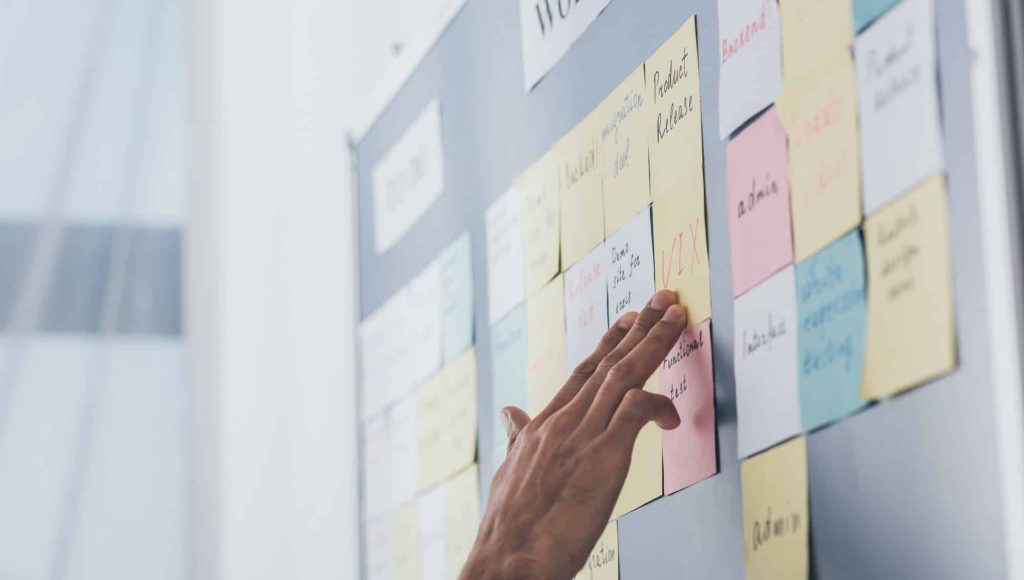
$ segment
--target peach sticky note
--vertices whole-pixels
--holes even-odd
[[[777,105],[787,129],[789,140],[789,163],[795,259],[802,260],[855,227],[861,220],[860,174],[855,71],[849,51],[844,49],[838,52],[825,67],[794,88],[790,85]]]
[[[550,152],[537,161],[517,178],[515,183],[521,197],[522,207],[519,218],[521,222],[523,239],[521,252],[525,276],[525,288],[528,296],[543,288],[559,271],[560,223],[560,207],[557,171],[554,153]]]
[[[473,462],[475,457],[477,424],[476,407],[476,362],[474,349],[469,349],[417,388],[418,468],[418,489],[422,491],[442,481]]]
[[[806,439],[799,437],[740,463],[743,506],[744,540],[747,580],[807,580],[809,572],[809,504]]]
[[[797,82],[826,66],[828,58],[839,50],[847,50],[853,39],[852,24],[852,12],[850,0],[789,0],[779,3],[781,13],[783,66],[785,84]]]
[[[733,292],[736,297],[793,261],[786,133],[777,111],[771,107],[726,145],[728,203],[733,287]]]
[[[554,146],[561,204],[561,269],[565,271],[603,240],[604,234],[604,213],[599,154],[600,130],[597,126],[601,120],[596,113],[590,115]]]
[[[662,433],[664,466],[664,493],[669,494],[689,486],[717,473],[717,458],[712,351],[711,320],[706,320],[699,325],[688,330],[681,335],[675,347],[662,363],[660,377],[661,393],[672,400],[681,419],[680,427]]]
[[[527,399],[528,413],[532,416],[541,411],[567,379],[563,295],[563,278],[559,275],[538,292],[527,300]]]
[[[609,236],[625,224],[636,214],[650,203],[650,190],[647,133],[651,108],[648,104],[649,96],[645,89],[644,69],[642,65],[632,73],[599,105],[596,117],[599,123],[599,156],[604,196],[604,209],[605,237]]]
[[[611,521],[599,538],[585,565],[575,576],[575,580],[619,580],[618,536],[617,521]]]
[[[650,163],[651,197],[655,201],[665,198],[685,198],[694,212],[698,206],[702,217],[704,193],[701,106],[696,31],[696,16],[692,17],[646,61],[646,88],[652,110],[648,116],[648,140]]]
[[[686,308],[688,316],[688,325],[693,325],[711,317],[711,307],[710,278],[703,197],[700,193],[701,203],[696,204],[681,195],[668,197],[655,201],[652,207],[653,218],[656,289],[670,289],[676,292],[680,304]]]
[[[864,229],[868,275],[868,325],[862,398],[873,399],[892,395],[952,370],[956,363],[954,317],[948,212],[944,177],[935,176],[916,189],[902,196],[866,221]]]

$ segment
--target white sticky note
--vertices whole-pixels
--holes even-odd
[[[734,357],[736,386],[739,458],[746,457],[801,432],[798,371],[797,310],[795,290],[795,271],[792,265],[775,274],[736,299],[734,312],[735,340]]]
[[[603,242],[588,253],[564,274],[564,292],[566,335],[566,364],[569,372],[591,354],[608,328],[605,249]]]
[[[434,261],[417,276],[411,280],[407,288],[407,293],[402,322],[409,334],[398,359],[391,361],[391,365],[406,369],[396,391],[392,392],[390,401],[394,402],[409,392],[413,387],[437,372],[441,368],[442,358],[442,281],[440,264]]]
[[[608,4],[611,0],[519,0],[519,6],[525,91],[529,92],[539,81],[562,57],[572,45]]]
[[[519,190],[513,185],[486,210],[489,323],[494,324],[525,298],[524,264],[523,259],[523,240],[520,217],[522,203]]]
[[[391,480],[391,506],[397,506],[411,501],[415,496],[418,474],[418,444],[417,397],[409,396],[400,400],[388,410],[388,422],[390,438],[391,464],[390,474]]]
[[[719,46],[720,75],[719,80],[719,136],[723,139],[758,112],[771,104],[782,90],[782,65],[779,9],[775,0],[718,0]]]
[[[371,418],[362,424],[363,488],[363,516],[369,520],[387,514],[391,507],[391,460],[390,437],[386,415],[382,413]]]
[[[393,554],[392,531],[390,518],[386,515],[366,524],[364,528],[366,547],[366,567],[368,580],[393,580]]]
[[[942,170],[944,165],[938,90],[934,6],[934,0],[903,0],[855,40],[855,58],[858,77],[864,207],[865,214],[871,214],[905,191]]]
[[[440,103],[436,99],[431,101],[374,167],[372,173],[375,249],[378,254],[383,253],[395,245],[423,215],[444,190],[444,160],[442,138]]]
[[[606,240],[605,246],[609,325],[624,314],[631,311],[639,312],[655,292],[653,242],[651,216],[651,208],[647,207],[636,215],[625,225]]]
[[[396,360],[405,341],[396,339],[396,332],[400,337],[405,325],[399,325],[404,311],[406,296],[401,290],[366,318],[360,326],[359,333],[360,364],[361,376],[360,387],[362,392],[360,417],[364,419],[383,412],[393,393],[398,388],[391,386],[399,381],[399,369],[388,361]]]
[[[417,517],[420,552],[420,562],[421,580],[446,580],[446,566],[447,494],[447,486],[442,483],[422,494],[417,500]]]

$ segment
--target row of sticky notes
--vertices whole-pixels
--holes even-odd
[[[463,234],[442,251],[439,256],[363,321],[359,330],[361,417],[365,420],[380,413],[411,393],[415,387],[440,370],[442,364],[452,361],[473,344],[473,287],[470,257],[470,242],[468,234]]]
[[[471,348],[449,363],[406,396],[380,414],[369,418],[362,426],[362,442],[363,512],[365,518],[374,518],[386,514],[473,463],[476,457],[477,414],[476,352]]]
[[[403,504],[393,511],[365,523],[364,528],[367,580],[456,580],[474,544],[480,519],[478,471],[475,463],[447,481],[432,488],[414,500]]]
[[[669,395],[688,420],[678,430],[662,435],[653,424],[643,429],[635,446],[631,467],[613,515],[621,515],[660,496],[683,488],[718,472],[711,348],[710,287],[706,229],[700,94],[695,18],[690,18],[681,29],[630,75],[580,123],[516,179],[513,185],[488,208],[486,218],[494,414],[507,405],[520,405],[533,415],[544,408],[574,369],[590,354],[610,325],[626,312],[640,310],[657,288],[673,289],[688,312],[691,327],[661,371],[644,388]],[[492,457],[497,465],[505,453],[504,434],[496,425]]]
[[[932,0],[903,0],[855,40],[859,83],[845,46],[794,91],[799,96],[765,112],[743,127],[727,145],[727,180],[735,310],[735,353],[740,457],[750,455],[798,433],[815,429],[859,409],[866,401],[898,392],[953,369],[955,361],[948,216],[942,166]],[[859,232],[861,187],[867,212],[863,244]],[[903,143],[904,150],[880,149],[875,142]],[[860,90],[860,126],[855,112],[858,83]],[[857,154],[858,127],[862,135],[862,155]]]

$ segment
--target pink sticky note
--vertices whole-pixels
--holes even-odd
[[[734,296],[738,296],[794,260],[790,215],[790,194],[788,176],[787,137],[780,117],[774,107],[769,109],[728,143],[726,150],[728,203]]]
[[[711,321],[709,319],[683,333],[676,345],[662,364],[660,376],[661,392],[672,400],[681,418],[681,425],[674,430],[662,432],[664,491],[666,495],[683,489],[717,473],[716,421],[715,416],[711,334]]]

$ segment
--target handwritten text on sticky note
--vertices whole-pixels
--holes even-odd
[[[652,228],[650,209],[646,207],[619,230],[611,235],[605,243],[609,324],[628,312],[641,310],[655,291]]]
[[[719,135],[723,139],[759,111],[770,105],[782,89],[782,70],[779,9],[775,0],[718,0],[719,43],[721,47],[719,87]]]
[[[567,374],[592,353],[608,327],[606,276],[605,262],[606,252],[603,244],[599,244],[564,274],[564,286],[566,325],[566,367]]]

